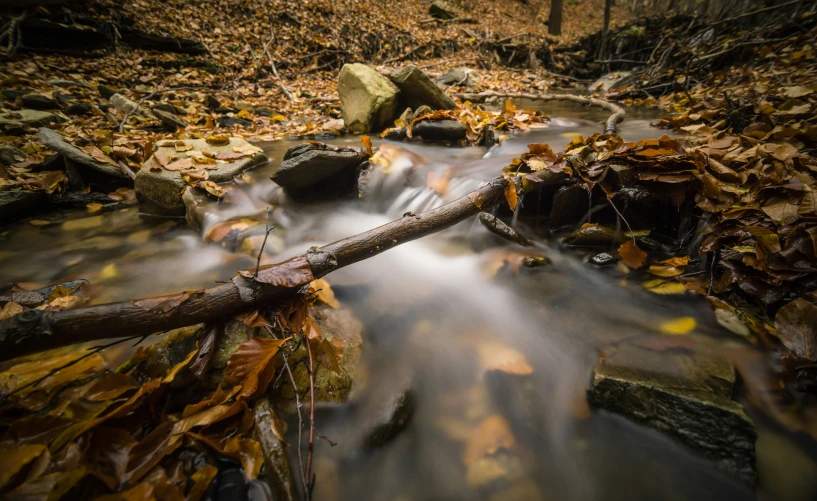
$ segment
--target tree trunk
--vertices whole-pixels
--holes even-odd
[[[563,6],[563,0],[552,0],[551,3],[548,26],[548,31],[550,35],[558,36],[561,35],[562,14]]]
[[[608,47],[609,29],[611,9],[612,0],[605,0],[604,15],[603,21],[602,36],[600,52],[599,59],[604,60],[608,60]]]

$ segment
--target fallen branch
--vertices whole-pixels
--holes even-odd
[[[518,93],[498,93],[490,91],[481,93],[470,93],[452,94],[453,97],[474,102],[480,102],[490,97],[524,99],[551,101],[568,101],[584,105],[597,107],[605,109],[612,113],[605,123],[604,134],[613,134],[617,133],[617,124],[624,120],[625,114],[625,110],[620,106],[614,103],[599,99],[585,97],[567,94],[540,94]]]
[[[231,317],[267,304],[271,301],[299,291],[314,280],[334,271],[384,252],[399,245],[443,230],[495,206],[504,200],[508,181],[500,177],[458,199],[440,207],[418,214],[408,213],[399,219],[365,232],[310,250],[305,254],[280,263],[242,271],[231,281],[207,289],[125,302],[111,303],[61,311],[28,310],[0,322],[0,361],[73,344],[117,337],[144,335]],[[617,105],[601,100],[565,95],[552,95],[545,99],[565,100],[597,106],[614,112],[607,121],[607,131],[615,131],[615,124],[623,120],[625,111]],[[537,189],[567,180],[567,173],[544,170],[531,174],[541,181],[534,184]],[[522,97],[543,98],[535,95],[516,94],[508,97]]]
[[[291,93],[284,83],[283,80],[278,73],[274,60],[268,46],[274,42],[274,32],[272,26],[270,28],[270,39],[263,47],[263,51],[268,57],[273,74],[278,80],[279,86],[282,91],[290,101],[297,101],[296,97]]]

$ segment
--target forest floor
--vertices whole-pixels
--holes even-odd
[[[0,193],[29,192],[54,196],[70,190],[88,194],[91,188],[73,178],[70,160],[55,167],[54,144],[44,144],[41,126],[59,131],[63,141],[118,177],[102,195],[129,205],[137,203],[132,178],[160,147],[189,148],[181,139],[240,137],[254,144],[289,137],[317,140],[346,134],[338,96],[338,71],[345,62],[365,62],[386,73],[411,63],[432,76],[450,75],[445,92],[478,96],[587,92],[588,84],[609,71],[620,72],[612,89],[594,89],[596,96],[628,106],[654,106],[666,111],[653,140],[630,143],[612,133],[574,138],[560,154],[548,145],[536,145],[502,171],[509,208],[546,173],[566,178],[596,199],[610,203],[629,231],[611,234],[597,224],[585,224],[565,240],[575,247],[593,239],[617,243],[617,268],[657,294],[699,293],[715,305],[720,323],[747,343],[776,354],[769,387],[751,390],[754,404],[791,429],[817,436],[817,409],[804,396],[817,390],[817,163],[815,159],[817,88],[817,20],[813,12],[751,24],[758,17],[742,16],[712,24],[687,16],[632,20],[622,6],[612,9],[611,52],[599,62],[602,0],[566,1],[562,37],[548,37],[540,2],[452,2],[453,21],[432,18],[425,1],[402,2],[399,21],[388,3],[358,0],[291,2],[210,2],[206,9],[188,3],[148,0],[125,3],[101,0],[71,7],[43,7],[12,22],[9,41],[17,54],[0,62],[3,99],[0,110]],[[59,499],[90,475],[100,481],[93,493],[124,491],[116,499],[202,499],[219,470],[214,464],[200,465],[184,452],[192,441],[240,463],[247,477],[253,480],[283,438],[274,421],[263,430],[252,424],[273,413],[264,395],[295,332],[307,339],[289,354],[307,367],[298,382],[312,386],[319,367],[340,373],[341,353],[321,332],[314,310],[336,304],[329,285],[309,275],[312,287],[276,308],[242,315],[240,324],[272,333],[215,350],[216,332],[209,327],[174,337],[184,356],[166,358],[140,350],[131,362],[113,372],[102,372],[99,354],[61,353],[50,359],[25,361],[0,373],[3,427],[0,493],[21,499]],[[398,130],[420,122],[459,121],[469,130],[465,142],[473,143],[487,132],[516,132],[547,118],[506,104],[488,112],[458,97],[458,108],[395,121]],[[84,304],[70,286],[49,290],[39,303],[14,286],[6,291],[0,321],[34,310],[65,311]],[[663,212],[672,213],[671,221],[635,223],[648,210],[625,197],[637,184]],[[194,294],[137,302],[147,309],[170,314]],[[207,378],[229,382],[209,393],[199,388],[178,397],[186,383]],[[204,174],[186,181],[220,198],[224,191]],[[308,493],[310,462],[296,483]],[[162,51],[128,48],[131,44],[162,44]],[[689,230],[663,241],[659,236],[691,224]],[[302,283],[268,272],[273,283]],[[363,139],[362,156],[372,156],[371,141]],[[690,327],[671,327],[672,334],[688,334]],[[96,212],[102,206],[93,198],[86,210]],[[217,356],[222,356],[220,370],[210,371]],[[241,148],[232,160],[255,152]],[[162,404],[171,412],[152,412]]]

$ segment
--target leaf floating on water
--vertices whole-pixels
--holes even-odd
[[[679,294],[686,292],[686,288],[684,284],[679,282],[667,281],[660,279],[656,279],[654,280],[647,281],[642,284],[644,288],[653,293],[662,295]]]
[[[647,257],[647,253],[641,250],[633,240],[628,240],[619,247],[618,252],[622,259],[622,262],[631,268],[636,269],[642,267]]]
[[[697,325],[695,318],[686,316],[688,317],[681,317],[661,323],[659,328],[662,333],[673,335],[684,335],[693,331]]]
[[[817,306],[810,302],[803,299],[796,299],[779,310],[775,317],[775,327],[782,343],[797,356],[812,361],[817,361]]]
[[[509,424],[505,418],[499,415],[493,415],[482,421],[475,431],[472,433],[463,453],[463,461],[466,466],[470,465],[474,463],[485,456],[494,454],[501,449],[509,450],[515,446],[516,442]]]

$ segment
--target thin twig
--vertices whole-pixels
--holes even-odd
[[[270,227],[269,222],[269,212],[270,208],[268,205],[265,212],[266,218],[266,229],[264,239],[260,248],[257,258],[256,268],[253,276],[253,280],[257,278],[259,273],[261,258],[269,235],[272,230],[275,229],[275,226]]]
[[[307,485],[306,500],[310,501],[312,492],[313,483],[311,473],[311,468],[314,446],[315,424],[314,414],[315,408],[314,373],[313,357],[309,341],[304,334],[304,339],[309,359],[309,373],[310,395],[309,438],[306,463],[306,478],[310,481]]]
[[[290,92],[284,83],[277,71],[274,60],[271,53],[268,49],[269,45],[274,42],[274,32],[271,24],[270,29],[270,40],[264,44],[263,48],[263,52],[268,56],[271,68],[273,74],[279,81],[279,86],[284,94],[285,94],[290,101],[297,101],[296,97]]]
[[[160,94],[171,91],[185,90],[200,89],[204,87],[200,85],[194,86],[187,86],[162,89],[158,89],[141,98],[133,109],[126,112],[118,127],[120,133],[124,132],[124,126],[128,118],[140,108],[142,104],[153,97]]]

